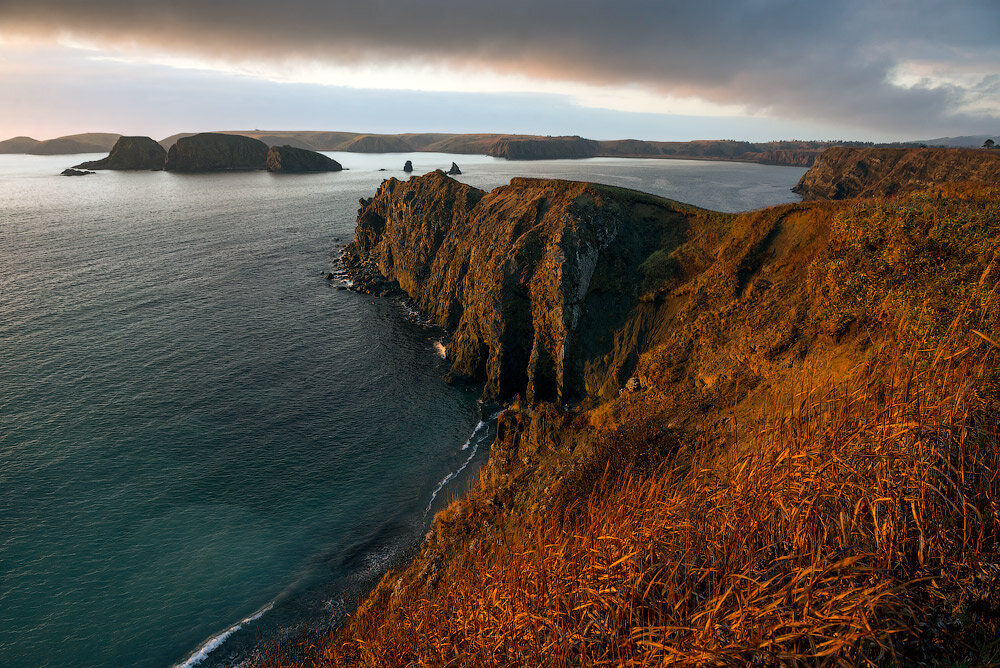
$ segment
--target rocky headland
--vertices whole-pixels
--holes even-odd
[[[487,193],[434,172],[405,182],[390,179],[360,205],[355,239],[344,255],[345,266],[363,292],[403,296],[451,334],[445,346],[451,381],[482,382],[484,395],[507,402],[478,485],[438,517],[421,551],[410,564],[388,574],[336,638],[304,650],[318,666],[535,665],[556,656],[562,666],[586,660],[614,665],[803,664],[835,658],[851,665],[892,655],[899,664],[979,656],[985,638],[996,638],[995,617],[963,615],[958,609],[1000,610],[997,589],[986,590],[967,554],[995,563],[993,543],[963,547],[962,535],[1000,535],[994,469],[1000,462],[1000,385],[994,384],[998,282],[997,189],[963,184],[857,203],[807,202],[740,214],[718,214],[646,194],[588,183],[521,179]]]
[[[267,170],[271,172],[290,173],[333,172],[343,170],[342,165],[332,158],[311,150],[293,147],[289,145],[282,146],[272,146],[267,153],[266,164]]]
[[[179,139],[169,148],[164,165],[164,170],[179,172],[246,171],[266,169],[268,146],[259,140],[244,136],[216,133],[202,133]]]
[[[76,166],[77,168],[99,170],[107,169],[112,170],[163,170],[167,152],[158,142],[148,137],[142,136],[123,136],[116,141],[108,156],[100,160],[84,162]]]
[[[985,184],[1000,184],[1000,151],[994,150],[926,148],[857,148],[835,147],[823,152],[793,189],[807,200],[890,196],[926,188],[935,184],[950,182],[971,182]]]

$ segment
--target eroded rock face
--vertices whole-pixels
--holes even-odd
[[[640,264],[669,239],[682,237],[688,225],[687,214],[666,200],[632,191],[576,182],[519,179],[487,193],[435,172],[403,182],[392,178],[382,184],[374,198],[361,200],[355,241],[346,248],[345,263],[358,285],[378,294],[397,286],[423,311],[454,334],[447,347],[452,381],[485,381],[485,395],[501,399],[522,393],[529,402],[561,401],[599,392],[609,375],[616,392],[636,362],[614,355],[612,331],[621,326],[637,302],[642,281]]]
[[[266,162],[266,167],[269,172],[294,173],[329,172],[342,170],[341,164],[335,160],[320,153],[310,150],[298,148],[288,145],[271,147],[268,152]]]
[[[833,147],[823,152],[793,190],[807,200],[840,199],[855,197],[888,196],[918,190],[938,183],[968,181],[983,183],[1000,183],[1000,154],[986,150],[963,149],[921,148],[914,149]]]
[[[149,137],[141,136],[123,136],[118,139],[107,157],[100,160],[84,162],[76,166],[77,168],[90,169],[133,170],[163,170],[167,152],[158,142]]]
[[[266,144],[256,139],[239,135],[212,133],[202,133],[179,139],[172,145],[167,153],[165,167],[166,171],[191,172],[237,171],[262,170],[266,168],[268,149]]]

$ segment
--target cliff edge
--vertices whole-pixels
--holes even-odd
[[[384,182],[373,198],[361,200],[355,241],[348,247],[344,262],[359,284],[374,292],[399,289],[440,326],[455,332],[446,350],[452,381],[486,382],[486,395],[503,400],[522,392],[529,402],[554,401],[616,393],[635,365],[634,354],[616,354],[614,335],[640,298],[653,252],[676,247],[689,234],[693,207],[633,191],[585,183],[520,178],[487,193],[435,172],[403,182],[394,179]]]
[[[966,181],[984,184],[1000,184],[1000,151],[992,150],[923,148],[910,149],[896,148],[857,148],[835,147],[823,151],[793,190],[807,200],[840,199],[856,197],[881,197],[910,192],[941,183]]]

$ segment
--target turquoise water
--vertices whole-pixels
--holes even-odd
[[[319,175],[114,173],[72,178],[55,176],[63,168],[91,156],[0,156],[0,666],[159,666],[227,663],[282,629],[329,624],[349,605],[350,595],[414,545],[428,528],[428,503],[456,494],[463,476],[440,483],[465,465],[468,477],[485,456],[490,433],[474,394],[445,385],[435,343],[442,333],[421,325],[400,305],[339,289],[322,277],[353,232],[357,203],[410,158],[421,172],[458,162],[468,183],[490,188],[520,174],[608,181],[719,209],[737,210],[796,200],[789,190],[804,170],[740,164],[621,160],[508,163],[478,156],[333,154],[351,171]],[[231,636],[229,628],[255,616]]]

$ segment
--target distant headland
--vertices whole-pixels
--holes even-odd
[[[327,131],[304,131],[226,130],[208,134],[239,135],[258,140],[268,147],[285,146],[313,151],[336,151],[370,153],[434,152],[487,155],[511,160],[572,159],[599,157],[656,158],[737,161],[808,167],[812,165],[818,155],[832,146],[917,148],[921,146],[962,147],[969,148],[982,146],[987,137],[952,137],[892,144],[876,144],[859,141],[822,141],[800,140],[752,142],[727,139],[668,142],[631,139],[611,140],[594,140],[576,136],[541,136],[491,133],[476,134],[422,133],[385,134]],[[0,141],[0,154],[14,153],[48,155],[109,152],[122,135],[105,133],[85,133],[41,141],[22,136]],[[179,140],[199,133],[177,133],[158,142],[166,151]]]

